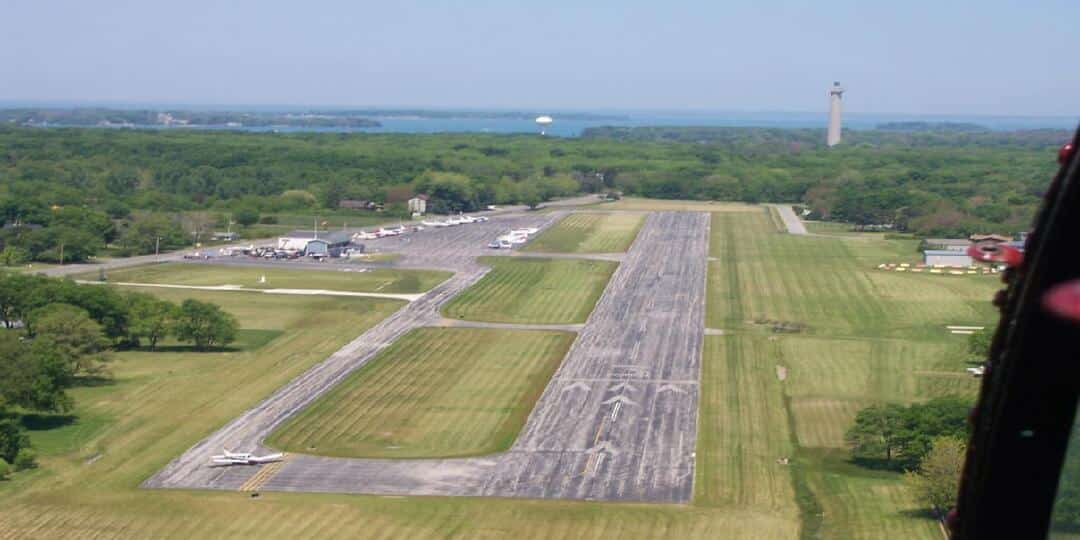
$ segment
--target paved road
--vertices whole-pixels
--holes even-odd
[[[804,224],[797,216],[791,206],[785,205],[774,205],[786,227],[789,234],[802,235],[806,235],[808,232]]]
[[[260,444],[271,430],[412,327],[441,324],[437,306],[480,278],[487,270],[472,262],[450,280],[398,312],[180,456],[143,485],[150,487],[280,490],[396,494],[471,495],[671,502],[688,502],[692,492],[700,362],[703,334],[708,215],[688,213],[651,214],[583,328],[510,451],[482,458],[431,460],[374,460],[295,455],[252,483],[257,467],[207,468],[208,456],[225,447],[236,450],[266,450]],[[453,249],[444,236],[461,234],[457,241],[473,242],[472,232],[453,233],[443,228],[429,241],[419,239],[403,260],[422,263],[439,256],[439,248]]]

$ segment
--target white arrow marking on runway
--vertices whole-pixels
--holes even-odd
[[[619,382],[621,383],[616,384],[609,388],[609,391],[613,391],[628,390],[632,392],[636,391],[637,389],[628,383],[624,382]]]
[[[562,389],[562,393],[572,389],[578,389],[585,390],[587,393],[589,390],[589,386],[582,382],[578,381],[566,386]]]
[[[676,386],[669,384],[665,384],[657,389],[657,394],[666,391],[671,391],[677,393],[685,394],[686,392],[685,390]]]
[[[597,454],[602,452],[606,452],[612,455],[617,455],[621,452],[609,441],[604,440],[590,449],[586,450],[586,453],[593,454]]]
[[[631,405],[637,406],[638,404],[623,395],[620,395],[602,402],[604,404],[623,403]]]

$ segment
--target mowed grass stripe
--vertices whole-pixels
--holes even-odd
[[[913,500],[895,473],[869,471],[850,464],[843,436],[859,408],[882,401],[908,403],[941,395],[974,393],[975,381],[963,373],[965,342],[944,332],[945,324],[985,324],[994,316],[987,301],[994,288],[992,280],[905,275],[878,271],[877,264],[913,257],[915,242],[886,240],[882,237],[830,238],[800,237],[776,232],[768,215],[762,214],[713,214],[712,219],[711,256],[707,310],[708,325],[730,331],[727,336],[707,338],[703,372],[702,419],[722,416],[708,411],[710,393],[721,392],[751,416],[770,396],[747,399],[747,388],[767,388],[767,382],[751,376],[772,380],[777,397],[785,398],[790,427],[764,428],[790,432],[791,465],[775,465],[791,471],[793,478],[805,483],[816,503],[803,509],[823,513],[819,536],[826,538],[927,538],[937,534],[932,520],[920,518]],[[726,340],[726,361],[737,366],[759,366],[758,371],[732,371],[731,378],[743,373],[742,383],[710,389],[709,340]],[[728,455],[726,485],[738,485],[746,462],[736,451],[741,447],[706,431],[703,419],[699,440],[713,441],[717,454]],[[799,334],[772,334],[770,325],[753,322],[784,321],[807,325]],[[719,494],[698,471],[699,497]],[[776,364],[787,368],[784,382],[777,379]],[[729,487],[728,501],[746,495]],[[815,518],[803,515],[808,526]]]
[[[702,419],[699,425],[695,504],[712,506],[745,505],[772,512],[798,526],[798,509],[795,504],[789,469],[777,464],[778,459],[792,456],[793,452],[787,431],[788,421],[784,406],[780,382],[776,379],[770,344],[762,337],[738,336],[706,336],[703,358],[701,407]]]
[[[246,267],[229,265],[170,263],[161,263],[108,271],[106,275],[110,282],[170,284],[196,286],[240,285],[246,288],[261,289],[286,288],[335,290],[353,292],[408,293],[418,293],[426,291],[450,277],[450,272],[430,270],[382,269],[344,271],[347,267],[338,265],[328,266],[326,270],[291,268],[286,262],[274,267]],[[98,280],[98,273],[75,276],[80,279]]]
[[[492,266],[492,270],[474,285],[457,296],[443,307],[443,314],[450,318],[490,322],[567,324],[584,323],[618,264],[606,261],[531,258],[485,257],[481,261]]]
[[[646,214],[636,213],[575,213],[565,217],[526,245],[525,251],[534,252],[545,252],[610,253],[626,251],[636,237]]]
[[[419,328],[401,338],[271,435],[267,443],[289,451],[348,457],[410,458],[469,456],[493,453],[509,448],[541,393],[574,339],[574,334],[562,332],[451,328]]]

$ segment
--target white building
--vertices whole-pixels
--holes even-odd
[[[409,212],[413,214],[424,215],[426,212],[426,205],[428,198],[426,195],[419,195],[408,200],[407,203]]]
[[[966,267],[974,265],[973,259],[964,252],[951,250],[926,250],[924,253],[924,263],[928,266],[947,266]]]

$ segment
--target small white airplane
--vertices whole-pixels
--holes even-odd
[[[476,219],[470,216],[466,215],[460,215],[458,218],[461,223],[465,224],[469,224],[473,223],[477,221]]]
[[[361,231],[353,235],[354,239],[361,240],[369,240],[378,238],[377,232]]]
[[[421,224],[428,227],[443,227],[447,226],[443,223],[438,221],[431,221],[425,220],[421,222]]]
[[[528,236],[537,233],[539,229],[537,228],[522,228],[520,229],[513,229],[509,232],[513,235],[521,235]]]
[[[447,225],[452,226],[460,225],[460,224],[464,223],[462,220],[456,217],[449,217],[445,222]]]
[[[263,456],[256,456],[250,453],[237,453],[224,449],[222,454],[212,456],[211,460],[213,464],[226,466],[231,465],[255,465],[282,461],[284,457],[284,453],[276,453]]]

